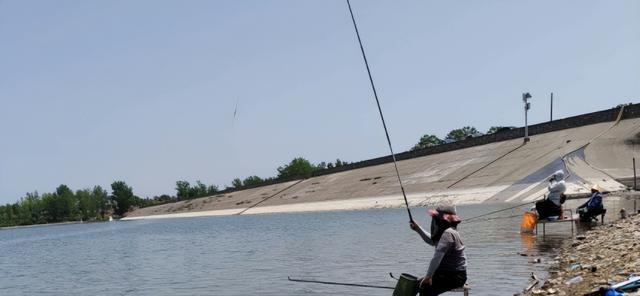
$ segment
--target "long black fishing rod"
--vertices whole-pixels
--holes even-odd
[[[289,282],[290,281],[298,282],[315,283],[320,284],[335,285],[350,286],[359,287],[372,288],[385,289],[389,289],[393,290],[395,288],[393,287],[386,286],[368,285],[364,284],[346,283],[336,282],[322,281],[310,280],[298,279],[294,279],[290,277],[288,277]]]
[[[363,46],[359,33],[352,9],[349,0],[346,0],[348,5],[349,10],[362,54],[374,96],[379,112],[385,132],[388,144],[391,154],[397,176],[403,196],[408,214],[411,221],[413,221],[411,213],[406,195],[399,172],[395,156],[386,124],[380,104],[379,100],[370,69]]]

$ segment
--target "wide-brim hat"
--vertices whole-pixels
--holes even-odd
[[[459,216],[457,214],[456,208],[453,206],[439,206],[435,209],[430,209],[426,212],[431,216],[434,217],[438,216],[442,218],[444,220],[450,222],[460,222],[461,220]]]
[[[601,189],[599,185],[598,184],[594,184],[591,188],[591,190],[595,190],[596,191],[601,192]]]

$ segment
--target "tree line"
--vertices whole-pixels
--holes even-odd
[[[479,132],[475,127],[469,126],[464,126],[464,127],[452,130],[442,139],[432,134],[425,134],[420,138],[418,143],[411,148],[412,151],[422,149],[447,143],[451,143],[469,138],[481,136],[486,134],[490,134],[497,133],[513,129],[516,127],[493,126],[485,133]]]
[[[208,185],[196,180],[194,185],[183,179],[175,182],[175,195],[164,194],[145,198],[141,198],[134,194],[133,189],[123,181],[116,181],[111,184],[111,193],[109,193],[100,186],[73,191],[66,184],[59,185],[54,192],[40,194],[36,191],[28,193],[13,204],[0,205],[0,227],[79,221],[99,221],[106,220],[111,216],[120,217],[129,211],[139,208],[214,195],[220,192],[218,185]],[[288,163],[277,168],[277,176],[273,177],[263,178],[256,176],[249,176],[243,179],[235,178],[224,190],[231,190],[254,186],[259,186],[267,182],[299,176],[308,176],[318,170],[344,166],[350,163],[338,159],[333,163],[321,162],[315,165],[303,157],[296,157]]]
[[[0,206],[0,227],[9,226],[64,222],[73,221],[97,221],[104,220],[113,215],[122,215],[132,205],[137,204],[138,197],[134,196],[131,188],[121,181],[116,181],[111,186],[113,193],[109,194],[101,186],[73,191],[66,185],[59,185],[54,192],[40,194],[36,191],[25,195],[17,203]]]

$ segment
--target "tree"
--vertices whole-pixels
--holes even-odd
[[[112,200],[116,202],[115,213],[120,216],[121,216],[127,212],[132,205],[133,207],[136,203],[136,200],[133,194],[132,188],[127,185],[124,181],[116,181],[111,184],[112,192]]]
[[[283,178],[297,176],[306,176],[311,174],[315,170],[315,166],[313,165],[307,160],[301,157],[298,157],[293,159],[290,163],[277,168],[279,178]]]
[[[256,186],[261,184],[265,181],[263,179],[259,177],[254,175],[255,176],[250,176],[245,178],[242,183],[243,183],[244,186]]]
[[[209,185],[207,188],[207,194],[214,194],[218,192],[219,191],[218,186],[214,185]]]
[[[176,186],[177,196],[178,200],[184,200],[189,198],[190,190],[190,186],[189,182],[185,181],[176,181]]]
[[[344,164],[340,159],[336,159],[335,166],[336,167],[340,167],[344,165]]]
[[[100,218],[104,218],[113,211],[110,204],[107,191],[100,186],[94,186],[91,192],[91,198],[95,201],[97,208],[97,214]]]
[[[91,197],[91,192],[87,188],[83,190],[77,190],[75,194],[78,200],[78,205],[80,218],[84,221],[88,220],[91,218],[95,217],[95,213],[97,212],[97,206],[94,201]]]
[[[504,131],[513,129],[514,127],[495,126],[492,126],[487,132],[486,134],[491,134]]]
[[[442,140],[437,137],[438,136],[427,134],[426,134],[421,137],[419,141],[415,146],[411,148],[412,151],[434,146],[442,144]]]
[[[44,205],[37,191],[31,193],[27,193],[25,197],[21,199],[19,203],[21,212],[19,216],[21,217],[19,223],[22,225],[27,225],[46,222],[46,221],[43,215],[44,208],[43,207]]]
[[[207,194],[207,186],[203,183],[201,181],[197,180],[195,185],[189,188],[189,198],[192,198],[204,196]]]
[[[77,208],[77,201],[73,192],[68,186],[62,184],[57,187],[55,193],[49,194],[43,194],[44,210],[46,214],[48,222],[60,222],[75,218],[78,211]]]
[[[464,127],[459,129],[455,129],[449,132],[445,138],[446,140],[453,141],[457,141],[465,139],[470,136],[472,136],[478,133],[477,129],[473,127],[467,126]]]
[[[232,184],[233,188],[241,188],[243,185],[243,183],[241,179],[237,178],[236,178],[232,181],[231,186]]]

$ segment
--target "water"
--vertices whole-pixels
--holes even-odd
[[[391,295],[390,290],[360,288],[289,282],[288,277],[394,286],[395,282],[387,274],[405,272],[423,276],[434,249],[427,245],[409,228],[405,209],[379,209],[379,210],[189,218],[68,225],[0,230],[0,290],[3,295],[255,295]],[[525,287],[532,271],[542,277],[546,266],[556,254],[558,247],[570,237],[568,222],[548,227],[545,240],[518,234],[521,210],[512,210],[499,215],[517,217],[463,224],[459,228],[467,247],[469,281],[472,295],[511,295]],[[507,206],[503,205],[472,205],[457,208],[464,218]],[[429,222],[423,209],[414,209],[414,215],[423,226],[428,228]],[[542,258],[542,263],[529,262],[535,258]],[[517,253],[532,255],[526,257]]]

